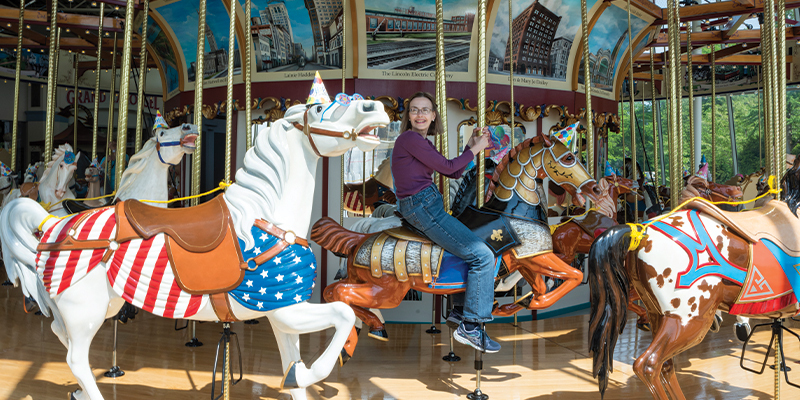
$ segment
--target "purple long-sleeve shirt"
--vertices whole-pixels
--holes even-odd
[[[459,178],[468,164],[475,157],[466,145],[463,154],[453,159],[449,160],[440,154],[431,142],[424,138],[419,133],[412,131],[406,131],[396,139],[392,154],[391,167],[398,200],[413,195],[433,184],[432,175],[434,171],[438,172],[450,178]]]

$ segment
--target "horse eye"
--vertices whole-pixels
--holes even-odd
[[[316,111],[318,113],[322,112],[323,108],[322,106],[317,106]]]
[[[163,136],[164,132],[162,132],[164,131],[160,132],[160,136],[164,137]]]

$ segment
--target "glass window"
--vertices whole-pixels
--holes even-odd
[[[372,29],[376,29],[377,27],[377,18],[370,18],[370,28]]]

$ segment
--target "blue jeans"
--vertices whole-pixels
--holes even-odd
[[[454,296],[454,304],[464,303],[464,320],[479,323],[493,320],[491,313],[494,300],[494,274],[495,258],[488,246],[457,219],[444,211],[442,196],[434,185],[432,185],[411,196],[398,200],[398,210],[409,223],[424,233],[437,244],[452,254],[464,260],[469,266],[468,276],[465,293]]]

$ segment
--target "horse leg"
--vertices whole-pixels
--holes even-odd
[[[520,264],[520,271],[529,283],[535,281],[535,274],[538,274],[563,280],[565,282],[551,292],[541,294],[532,298],[527,309],[543,309],[551,306],[569,292],[580,284],[583,278],[583,273],[560,260],[554,253],[547,253],[533,257],[522,259],[516,259],[516,262]]]
[[[670,396],[674,400],[686,400],[678,382],[674,364],[674,359],[672,357],[663,364],[661,374],[662,383],[666,388]]]
[[[103,398],[98,388],[89,363],[89,353],[91,342],[105,319],[110,298],[107,288],[108,284],[104,268],[97,266],[83,278],[67,289],[55,299],[57,310],[62,315],[68,339],[68,351],[66,361],[82,389],[77,391],[73,394],[77,400],[99,400]]]
[[[676,315],[663,316],[652,314],[651,318],[655,333],[651,344],[639,358],[634,362],[633,369],[636,374],[646,385],[654,398],[660,400],[669,400],[664,386],[669,386],[669,393],[681,396],[673,399],[682,399],[683,395],[674,375],[674,364],[669,363],[667,372],[663,370],[665,363],[670,362],[675,355],[701,342],[713,321],[713,314],[708,318],[691,318],[684,326],[681,318]]]
[[[638,317],[637,322],[637,328],[646,331],[650,331],[651,329],[649,326],[649,319],[647,314],[647,310],[643,307],[635,303],[636,300],[642,300],[635,288],[631,287],[629,294],[629,302],[627,308],[637,314]]]
[[[386,331],[382,320],[368,309],[373,308],[393,308],[399,305],[410,287],[410,282],[398,282],[393,275],[385,275],[375,283],[370,282],[360,283],[348,282],[351,278],[328,285],[322,294],[326,301],[341,301],[352,307],[357,317],[370,327],[370,336],[380,340],[388,340],[383,333],[376,336],[376,332]]]
[[[295,389],[305,388],[327,377],[333,368],[354,328],[355,316],[351,308],[344,304],[335,302],[323,304],[313,304],[304,302],[272,311],[267,315],[274,329],[281,351],[283,365],[286,372],[284,379],[284,384]],[[328,346],[314,363],[310,367],[306,367],[299,359],[299,343],[296,335],[324,330],[331,327],[335,327],[335,333]],[[301,397],[294,397],[296,392],[292,392],[294,399],[305,399],[305,390]]]
[[[275,335],[281,358],[282,366],[282,371],[289,371],[294,364],[300,362],[299,339],[299,335],[291,333],[284,332],[278,329],[270,319],[273,324],[273,331]],[[289,390],[291,396],[293,400],[307,400],[307,395],[305,387],[294,388]],[[287,384],[285,376],[281,384],[281,390]],[[289,386],[294,387],[290,382]]]

